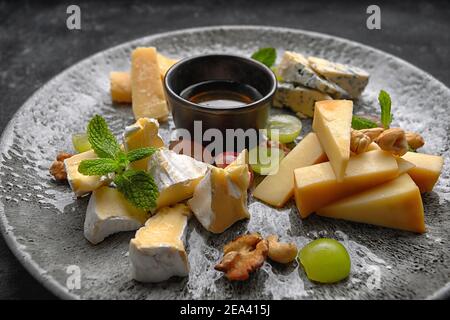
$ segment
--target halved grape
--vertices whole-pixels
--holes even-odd
[[[72,141],[74,149],[79,153],[81,153],[89,150],[92,148],[88,140],[88,137],[86,133],[78,133],[72,135]]]
[[[327,238],[323,238],[312,241],[300,250],[298,258],[307,275],[310,280],[322,283],[334,283],[342,280],[349,276],[351,265],[350,257],[345,247],[337,240]]]
[[[288,143],[292,142],[297,138],[300,133],[302,128],[302,124],[300,120],[296,117],[291,115],[284,115],[274,115],[269,118],[267,128],[267,135],[269,139],[278,141],[282,143]]]
[[[284,157],[284,152],[280,149],[275,147],[269,148],[262,146],[252,148],[249,152],[249,163],[253,171],[261,175],[267,175],[273,173],[278,166],[281,161]]]

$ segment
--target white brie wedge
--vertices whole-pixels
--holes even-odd
[[[187,255],[184,244],[185,233],[190,212],[189,208],[184,204],[178,204],[173,207],[165,207],[160,210],[146,222],[145,226],[139,229],[136,233],[135,237],[130,241],[129,252],[129,256],[131,263],[132,278],[141,282],[159,282],[164,281],[174,276],[187,276],[189,273],[189,265]]]
[[[120,232],[136,230],[142,226],[148,217],[146,212],[131,205],[117,189],[106,186],[103,186],[93,191],[87,208],[84,226],[84,232],[85,238],[93,244],[97,244],[104,240],[107,236]]]

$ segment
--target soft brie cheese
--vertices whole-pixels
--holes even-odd
[[[369,74],[365,71],[359,68],[333,62],[323,59],[315,57],[309,57],[308,60],[312,69],[331,82],[336,84],[347,92],[351,98],[355,98],[359,97],[367,85],[369,80]]]
[[[284,82],[289,82],[305,86],[310,88],[315,89],[332,96],[338,98],[346,96],[346,92],[342,88],[320,76],[309,66],[309,62],[303,55],[294,52],[286,51],[283,56],[280,64],[277,70]]]
[[[131,262],[132,274],[132,278],[141,282],[158,282],[166,280],[173,276],[187,276],[189,273],[189,265],[187,256],[184,245],[185,233],[190,212],[189,208],[184,204],[178,204],[173,207],[165,207],[161,209],[145,223],[145,226],[139,229],[136,233],[135,237],[130,241],[129,252],[129,257]]]
[[[250,181],[248,170],[248,165],[242,161],[247,161],[247,149],[235,161],[224,169],[221,168],[211,167],[196,188],[193,197],[188,202],[189,206],[198,220],[204,228],[214,233],[221,233],[238,221],[250,217],[247,207],[247,191]]]
[[[85,238],[93,244],[97,244],[104,240],[106,237],[115,233],[126,231],[136,230],[144,224],[147,218],[146,212],[131,205],[117,189],[106,186],[103,186],[93,191],[87,208],[84,226],[84,232]]]
[[[124,147],[125,151],[129,151],[134,150],[139,148],[150,147],[159,148],[164,146],[164,142],[158,133],[159,128],[159,124],[156,119],[148,118],[139,118],[134,125],[126,126],[123,139],[124,141]],[[148,170],[148,157],[131,163],[130,167],[137,170]]]
[[[314,105],[316,101],[327,100],[332,99],[329,95],[316,90],[312,89],[302,86],[295,86],[290,83],[279,83],[274,98],[273,102],[273,106],[278,107],[285,107],[289,108],[296,113],[299,113],[305,116],[313,118],[314,113]]]
[[[206,173],[208,165],[193,158],[186,155],[179,154],[167,149],[160,149],[150,158],[150,172],[154,179],[159,191],[159,195],[157,201],[157,208],[161,208],[167,206],[172,205],[192,197],[195,188]]]
[[[103,185],[106,182],[99,176],[87,176],[82,174],[78,172],[78,167],[81,161],[88,159],[94,159],[98,158],[93,149],[85,152],[74,155],[71,157],[64,160],[64,164],[67,175],[67,179],[70,186],[73,191],[78,198],[89,193]]]

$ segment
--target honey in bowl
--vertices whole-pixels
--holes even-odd
[[[183,90],[180,95],[183,98],[191,102],[204,107],[216,109],[229,109],[238,108],[252,103],[259,100],[263,97],[258,90],[247,84],[232,81],[220,80],[212,80],[198,83],[190,86]]]

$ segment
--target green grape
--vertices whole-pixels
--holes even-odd
[[[88,137],[86,133],[78,133],[72,135],[72,141],[74,149],[79,153],[81,153],[89,150],[92,148],[88,140]]]
[[[334,283],[342,280],[349,276],[351,265],[350,257],[345,247],[339,242],[333,239],[323,238],[312,241],[300,250],[298,258],[307,275],[310,280],[322,283]]]
[[[271,148],[268,148],[264,146],[261,146],[252,148],[249,152],[249,162],[253,171],[261,175],[267,175],[275,170],[278,166],[281,161],[284,157],[284,152],[280,149],[275,147]]]
[[[294,141],[299,135],[302,129],[302,125],[301,121],[297,117],[290,115],[284,115],[274,115],[269,118],[267,128],[267,134],[269,139],[278,141],[282,143],[289,143]]]

